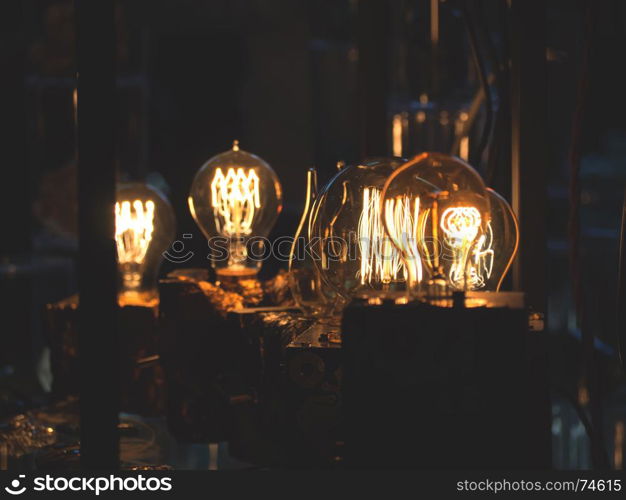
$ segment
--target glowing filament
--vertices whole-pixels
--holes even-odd
[[[485,286],[487,281],[491,276],[493,268],[494,256],[494,251],[492,247],[493,241],[493,232],[491,222],[488,222],[486,234],[481,235],[478,240],[472,253],[472,257],[468,266],[468,285],[470,289],[479,289]]]
[[[142,264],[144,260],[151,241],[154,228],[154,215],[155,205],[153,201],[149,200],[144,203],[140,200],[133,200],[131,209],[131,201],[116,202],[115,206],[116,224],[115,238],[117,246],[118,262],[121,264]]]
[[[486,259],[492,249],[483,247],[487,241],[485,235],[481,235],[480,240],[474,244],[479,232],[481,224],[481,214],[475,207],[449,207],[442,213],[440,225],[443,232],[445,249],[450,250],[451,254],[445,256],[453,261],[448,276],[450,283],[454,288],[463,289],[465,285],[470,288],[477,288],[480,281],[484,282],[483,275]],[[470,256],[474,259],[468,263]],[[492,271],[489,265],[489,273]]]
[[[407,196],[397,196],[399,197],[385,200],[385,208],[384,210],[386,226],[392,239],[400,247],[405,258],[404,263],[412,283],[419,283],[422,279],[422,266],[417,243],[419,215],[420,211],[420,198],[417,197],[412,200]]]
[[[225,176],[221,168],[217,168],[211,186],[212,204],[217,230],[222,234],[228,236],[238,236],[249,235],[252,231],[252,226],[256,209],[260,208],[259,178],[254,170],[248,170],[247,176],[244,168],[236,168],[229,167]]]
[[[387,284],[398,278],[398,274],[404,269],[399,252],[394,248],[390,240],[385,235],[380,209],[380,201],[381,190],[366,187],[363,192],[363,206],[358,225],[358,242],[360,253],[360,270],[358,274],[361,284],[370,284],[380,282]]]

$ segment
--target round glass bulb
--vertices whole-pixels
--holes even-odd
[[[115,234],[119,279],[119,305],[148,305],[157,299],[157,277],[164,253],[175,238],[175,218],[173,210],[166,197],[156,189],[145,183],[120,183],[117,188],[115,211]]]
[[[232,149],[211,158],[198,171],[192,183],[188,201],[191,214],[207,239],[211,250],[211,261],[219,279],[248,278],[256,275],[262,264],[263,239],[268,236],[282,208],[282,192],[279,180],[272,168],[263,160],[257,156],[239,149],[238,142],[235,141]]]
[[[429,295],[445,295],[450,290],[472,290],[480,278],[472,273],[472,267],[467,265],[471,258],[477,241],[485,231],[490,217],[489,200],[482,178],[472,167],[458,158],[439,153],[424,153],[405,163],[390,175],[383,188],[383,217],[387,233],[401,255],[408,271],[410,293],[419,295],[426,290]]]
[[[381,196],[383,185],[391,173],[401,165],[403,160],[382,158],[365,161],[359,164],[342,168],[321,191],[311,214],[311,233],[312,245],[322,277],[346,300],[371,290],[386,291],[405,282],[405,271],[400,255],[384,232],[381,210]]]
[[[512,209],[506,200],[490,187],[486,189],[490,204],[490,218],[484,231],[476,242],[472,257],[468,263],[470,274],[478,277],[471,290],[499,291],[503,281],[516,255],[519,243],[519,229],[517,220]]]

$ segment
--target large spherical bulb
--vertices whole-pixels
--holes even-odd
[[[156,189],[145,183],[120,183],[117,188],[115,211],[115,237],[117,252],[119,279],[119,300],[121,305],[137,305],[148,304],[157,299],[157,278],[163,255],[175,238],[175,219],[173,210],[165,196]]]
[[[405,282],[405,271],[399,254],[385,235],[381,215],[381,196],[383,185],[390,174],[402,164],[403,160],[382,158],[369,160],[341,169],[321,191],[311,214],[311,239],[314,243],[312,247],[316,254],[316,261],[324,280],[347,300],[370,290],[383,291]]]
[[[426,283],[430,290],[475,290],[481,277],[475,275],[470,264],[476,243],[485,232],[491,216],[489,198],[480,175],[469,165],[458,158],[439,153],[422,153],[393,172],[387,180],[383,189],[384,219],[387,232],[402,256],[409,271],[409,287],[412,292],[421,294]]]
[[[211,158],[198,171],[192,183],[188,201],[191,213],[203,233],[208,240],[213,264],[219,279],[249,277],[256,275],[262,264],[263,242],[270,232],[282,207],[282,190],[279,180],[272,168],[263,160],[255,155],[240,149],[236,140],[232,149]]]

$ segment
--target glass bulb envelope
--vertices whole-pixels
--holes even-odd
[[[118,266],[120,303],[130,304],[147,303],[157,298],[157,277],[164,253],[175,238],[175,219],[173,210],[166,197],[156,189],[144,183],[133,182],[118,184],[115,207],[115,236]]]
[[[384,232],[381,210],[381,197],[383,185],[389,176],[404,162],[400,159],[390,158],[376,158],[341,169],[320,192],[313,209],[310,228],[312,245],[322,277],[329,284],[346,300],[363,292],[382,291],[404,286],[406,275],[400,255]]]
[[[408,272],[409,289],[413,295],[420,295],[426,287],[444,293],[451,290],[474,290],[484,285],[486,275],[482,260],[475,264],[477,247],[484,243],[484,237],[491,217],[489,197],[480,175],[469,165],[458,158],[439,153],[424,153],[409,161],[393,172],[386,181],[382,192],[383,216],[386,231],[394,245],[401,255]]]
[[[275,173],[267,163],[256,155],[241,150],[236,140],[232,149],[211,158],[198,171],[192,183],[188,201],[190,212],[209,243],[211,250],[211,261],[218,277],[250,277],[256,275],[262,264],[262,258],[263,239],[268,236],[282,208],[282,191],[280,183]]]

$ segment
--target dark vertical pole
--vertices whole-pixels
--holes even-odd
[[[543,0],[511,0],[511,97],[512,129],[512,204],[520,224],[520,250],[513,269],[513,289],[524,291],[527,295],[528,304],[536,311],[545,312],[547,307],[546,288],[546,263],[547,251],[546,228],[546,173],[548,152],[546,134],[547,105],[546,46],[546,6]]]
[[[512,204],[520,225],[520,249],[513,268],[513,287],[526,293],[528,305],[536,311],[545,313],[547,309],[547,287],[546,178],[548,148],[546,138],[547,100],[546,45],[546,6],[544,0],[510,0],[511,102],[511,152]],[[538,379],[537,386],[543,390],[529,394],[528,425],[535,430],[527,439],[527,448],[534,459],[534,467],[549,468],[551,460],[551,420],[546,347],[546,338],[542,335],[529,334],[527,346],[529,377]]]
[[[34,339],[32,325],[33,310],[32,269],[29,265],[31,246],[31,167],[27,154],[27,128],[25,102],[25,62],[26,52],[24,3],[20,1],[3,2],[0,18],[0,121],[3,131],[0,135],[0,149],[2,161],[0,187],[0,227],[2,231],[0,238],[0,300],[2,304],[2,333],[3,347],[0,353],[0,366],[7,362],[25,376],[33,376]],[[14,271],[7,263],[15,264],[19,272]]]
[[[118,438],[117,431],[119,400],[119,355],[117,331],[117,310],[116,287],[117,270],[114,237],[115,167],[115,45],[114,2],[110,0],[75,0],[77,48],[78,94],[77,121],[80,253],[79,260],[79,284],[80,296],[79,319],[79,351],[81,366],[80,402],[81,416],[81,464],[84,469],[113,469],[118,467]]]
[[[0,147],[3,165],[0,186],[0,219],[3,235],[0,239],[0,256],[9,256],[22,255],[28,252],[31,246],[31,202],[30,179],[26,153],[25,73],[25,31],[23,11],[23,3],[19,1],[3,2],[0,23],[0,107],[4,133],[0,134]]]
[[[619,243],[618,278],[617,303],[617,317],[618,349],[623,369],[626,373],[626,190],[625,188],[622,206],[621,229]]]
[[[389,2],[385,0],[360,0],[358,4],[357,19],[357,32],[358,54],[357,81],[359,109],[360,150],[362,157],[383,156],[388,154],[388,144],[389,130],[387,112],[387,103],[389,80],[389,38],[388,34],[390,18],[389,13]]]

